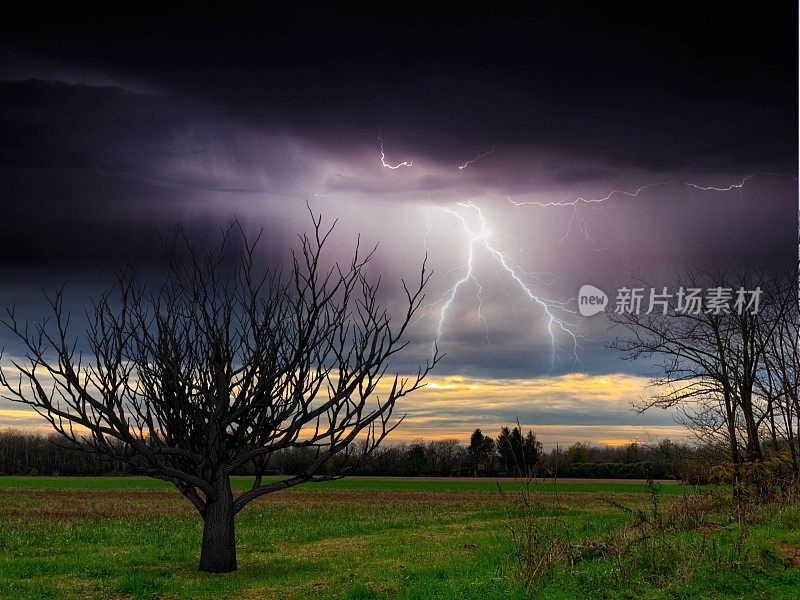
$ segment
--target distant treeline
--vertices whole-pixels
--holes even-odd
[[[688,456],[697,453],[692,448],[665,440],[654,446],[633,443],[621,446],[592,445],[578,442],[566,447],[561,446],[545,451],[531,429],[524,435],[520,427],[503,427],[496,438],[484,435],[479,428],[472,435],[469,443],[465,445],[455,440],[445,440],[393,445],[379,449],[370,464],[361,467],[358,473],[367,475],[462,476],[509,476],[529,474],[538,477],[643,478],[663,479],[683,477]]]
[[[454,439],[385,445],[374,452],[369,461],[354,468],[352,474],[381,476],[505,476],[528,474],[540,477],[703,479],[692,466],[698,457],[698,449],[666,440],[655,445],[631,444],[620,446],[602,446],[578,443],[545,451],[532,430],[524,434],[520,427],[503,427],[495,438],[483,434],[480,429],[475,431],[466,445]],[[0,430],[0,475],[67,475],[76,476],[133,474],[132,467],[68,444],[57,433],[46,436],[12,429]],[[303,472],[315,459],[315,450],[306,448],[275,452],[269,466],[272,474],[294,474]],[[342,465],[332,463],[328,467],[332,473]],[[247,474],[250,470],[246,465],[238,474]]]

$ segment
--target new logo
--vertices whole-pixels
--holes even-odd
[[[580,288],[578,296],[578,306],[580,314],[586,317],[590,317],[602,312],[608,304],[608,298],[607,294],[598,288],[592,285],[586,284]]]

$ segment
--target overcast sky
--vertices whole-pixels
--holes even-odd
[[[686,265],[721,263],[796,264],[797,248],[797,7],[758,5],[747,12],[693,3],[614,9],[603,3],[588,9],[484,7],[478,12],[392,4],[367,9],[320,7],[235,12],[161,8],[154,14],[82,13],[71,7],[51,12],[24,8],[0,25],[0,178],[4,222],[0,239],[0,301],[35,319],[44,315],[40,289],[61,285],[69,273],[68,298],[78,312],[88,296],[107,286],[111,270],[128,259],[158,269],[159,236],[181,227],[205,241],[235,215],[252,231],[265,229],[264,260],[280,260],[309,223],[305,202],[329,220],[339,218],[334,251],[344,257],[358,235],[379,246],[374,273],[383,275],[389,305],[400,276],[413,276],[427,251],[436,271],[410,352],[397,367],[403,370],[426,355],[435,337],[446,355],[430,389],[409,400],[410,421],[397,433],[405,438],[463,435],[476,426],[491,428],[516,417],[540,427],[548,439],[606,440],[673,435],[671,415],[630,413],[630,403],[644,396],[649,365],[625,363],[604,346],[607,324],[602,316],[586,319],[559,309],[586,282],[610,292],[638,276],[660,286]],[[37,419],[2,403],[0,425],[34,426]],[[538,300],[545,300],[559,322],[551,339],[552,320]],[[0,332],[8,354],[16,351],[5,333]]]

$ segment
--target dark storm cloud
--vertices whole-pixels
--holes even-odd
[[[399,182],[376,182],[340,174],[333,174],[326,182],[326,190],[341,192],[353,192],[361,194],[384,194],[405,191],[433,191],[453,188],[453,180],[441,177],[433,176],[413,177],[411,183],[407,181]]]
[[[121,261],[132,258],[151,258],[159,253],[159,235],[179,224],[191,229],[198,220],[205,229],[213,218],[190,208],[208,201],[227,203],[246,195],[284,188],[305,171],[283,153],[279,143],[270,147],[241,141],[235,124],[174,96],[144,94],[117,87],[93,87],[88,85],[28,80],[0,82],[0,185],[3,191],[3,218],[7,224],[0,239],[0,262],[7,264],[107,260]],[[213,154],[224,146],[225,160],[219,162]],[[246,176],[258,165],[259,178]],[[225,220],[237,211],[231,207]]]
[[[77,265],[116,264],[128,258],[152,259],[160,253],[159,235],[182,225],[204,240],[235,213],[266,231],[272,247],[287,246],[305,217],[305,199],[332,216],[343,216],[343,247],[360,231],[386,243],[377,267],[390,274],[411,272],[428,244],[443,287],[463,259],[464,243],[449,220],[428,237],[422,215],[393,212],[408,205],[438,206],[467,198],[480,198],[501,235],[512,234],[525,245],[520,258],[526,269],[556,270],[564,277],[550,292],[553,298],[570,297],[581,281],[620,282],[620,271],[659,274],[696,259],[777,262],[796,257],[796,194],[790,178],[796,167],[796,7],[757,7],[744,16],[726,7],[669,4],[662,7],[510,8],[500,5],[469,10],[391,5],[374,12],[339,6],[249,10],[162,7],[132,19],[109,12],[84,13],[72,6],[46,11],[30,7],[0,24],[5,65],[0,68],[0,188],[4,198],[0,262],[9,273],[37,265],[59,275]],[[551,349],[544,324],[523,297],[510,311],[503,297],[485,300],[494,342],[489,344],[471,305],[448,322],[444,340],[452,348],[443,372],[524,376],[549,372]],[[510,212],[507,195],[519,200],[563,201],[666,180],[672,182],[637,198],[615,197],[613,205],[580,207],[589,229],[584,233],[571,208]],[[760,170],[781,174],[754,178],[747,190],[720,197],[686,187],[686,181],[727,185]],[[619,368],[615,357],[590,344],[581,365],[555,366],[601,374]],[[382,134],[389,164],[413,160],[414,168],[384,169],[378,161],[378,136]],[[432,331],[424,331],[411,358],[426,355]],[[0,304],[13,301],[14,288],[5,287]],[[456,167],[494,149],[462,171]],[[387,295],[398,284],[387,276]]]
[[[109,14],[41,13],[6,24],[7,45],[18,54],[61,62],[66,70],[77,66],[125,81],[141,81],[222,111],[241,122],[300,133],[337,148],[357,146],[381,129],[400,145],[424,148],[442,160],[461,164],[466,153],[491,145],[536,145],[559,153],[658,170],[694,167],[736,171],[768,165],[790,166],[794,150],[793,130],[795,39],[793,14],[770,7],[750,11],[747,17],[712,5],[672,4],[667,7],[577,7],[567,10],[539,7],[518,11],[501,7],[476,11],[410,7],[373,12],[339,7],[312,7],[239,13],[218,10],[201,14],[175,9],[144,17],[135,26]]]
[[[628,170],[742,173],[760,170],[793,171],[795,162],[794,20],[788,11],[758,9],[743,19],[732,10],[671,4],[669,8],[530,8],[522,11],[500,6],[475,12],[416,7],[373,12],[329,6],[257,11],[164,9],[129,20],[111,13],[65,10],[20,12],[0,25],[7,61],[2,70],[0,164],[8,167],[86,169],[129,174],[156,186],[165,183],[205,191],[283,191],[308,175],[302,167],[280,165],[286,154],[265,144],[258,149],[240,133],[257,131],[304,140],[312,151],[341,157],[374,154],[379,130],[391,143],[393,155],[417,156],[417,165],[458,165],[495,146],[498,151],[459,175],[460,186],[469,181],[510,194],[548,185],[608,180]],[[408,182],[380,182],[342,172],[327,180],[331,191],[383,194],[397,190],[429,192],[452,186],[456,176],[437,173],[413,174]],[[211,146],[222,147],[237,172],[228,175],[200,170],[180,174],[174,163],[207,154]],[[155,203],[190,195],[192,190],[170,189],[168,194],[145,192]],[[23,204],[28,191],[5,185],[7,204]],[[53,198],[52,203],[97,201],[83,190],[80,197]],[[253,170],[270,170],[268,181],[252,177]],[[116,198],[132,194],[121,183]]]
[[[136,94],[120,88],[79,85],[31,80],[20,82],[4,82],[1,89],[3,142],[0,152],[0,160],[7,166],[30,167],[142,171],[162,155],[175,131],[186,127],[186,106],[162,97]]]
[[[612,170],[607,168],[592,167],[572,168],[554,164],[552,176],[553,181],[557,183],[566,183],[570,184],[608,179],[612,177],[616,173]]]

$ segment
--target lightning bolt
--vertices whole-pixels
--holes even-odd
[[[380,162],[382,166],[392,170],[396,170],[402,167],[409,167],[413,166],[413,159],[408,161],[404,161],[395,165],[390,164],[386,162],[385,158],[384,143],[382,137],[379,137],[380,149],[379,155]]]
[[[742,189],[747,181],[753,178],[755,174],[751,174],[742,178],[738,183],[734,183],[726,187],[702,186],[694,183],[688,182],[685,185],[699,190],[706,191],[727,192],[736,189]]]
[[[573,231],[573,226],[576,222],[580,231],[583,236],[593,247],[595,251],[599,252],[603,250],[590,235],[588,226],[582,215],[578,211],[579,207],[583,205],[600,204],[608,201],[618,195],[635,198],[645,191],[658,186],[669,185],[671,181],[662,181],[644,185],[632,191],[616,189],[601,197],[592,198],[582,197],[558,201],[514,201],[507,195],[507,201],[515,206],[558,207],[568,207],[572,208],[566,231],[556,246],[562,245]]]
[[[551,368],[565,350],[560,343],[565,337],[568,341],[570,358],[580,365],[579,340],[588,339],[576,331],[576,326],[569,321],[569,316],[577,314],[570,306],[574,299],[563,302],[543,297],[535,288],[552,284],[557,278],[552,275],[550,281],[525,271],[498,245],[504,238],[495,237],[481,208],[472,201],[442,207],[452,230],[463,235],[466,245],[466,254],[462,266],[449,269],[444,275],[459,271],[458,278],[442,295],[438,301],[426,306],[421,317],[435,307],[439,306],[435,340],[432,347],[433,352],[443,339],[449,314],[459,295],[465,287],[476,286],[477,317],[485,332],[487,342],[491,344],[487,320],[483,312],[485,287],[479,280],[475,269],[478,256],[487,257],[498,279],[501,291],[509,297],[505,284],[510,281],[544,316],[551,345]],[[571,207],[567,229],[559,244],[563,243],[576,227],[597,251],[603,250],[590,237],[587,223],[580,211],[581,207],[605,203],[617,196],[636,198],[646,191],[659,186],[671,185],[672,181],[659,181],[631,189],[615,189],[600,197],[576,197],[563,200],[529,200],[517,201],[506,195],[507,201],[513,206]],[[686,186],[704,191],[725,192],[740,190],[756,175],[777,175],[774,173],[752,173],[726,187],[704,186],[691,182],[685,182]],[[380,162],[383,167],[394,170],[414,165],[412,160],[391,164],[386,162],[383,138],[379,136],[380,148]],[[458,166],[462,171],[495,151],[494,145],[489,151],[482,153]],[[425,216],[426,231],[424,241],[426,250],[431,229],[429,209]],[[511,237],[518,251],[522,251],[518,243]]]
[[[772,172],[758,172],[746,175],[740,180],[726,187],[707,186],[703,186],[690,182],[686,182],[685,185],[701,191],[728,192],[735,190],[741,190],[745,185],[749,181],[757,176],[780,177],[789,177],[796,181],[796,177],[789,175],[784,175],[780,173]]]
[[[564,244],[572,232],[574,223],[577,223],[580,231],[584,237],[593,247],[596,252],[600,252],[604,250],[604,248],[600,247],[594,239],[590,235],[588,226],[584,218],[579,212],[577,203],[572,208],[567,228],[564,234],[555,246],[559,247]]]
[[[487,156],[491,154],[496,150],[494,145],[490,150],[484,153],[480,154],[473,159],[467,161],[458,167],[459,170],[464,170],[469,166],[475,163],[482,158]]]
[[[602,197],[596,198],[586,198],[582,197],[561,201],[550,201],[546,202],[536,201],[526,201],[518,202],[513,200],[508,196],[507,201],[516,206],[560,207],[570,206],[574,207],[583,204],[593,204],[606,202],[616,195],[622,195],[635,198],[639,196],[643,191],[659,186],[671,184],[671,181],[662,181],[642,186],[633,191],[618,190],[614,190]]]
[[[442,305],[438,322],[436,339],[432,346],[432,353],[436,351],[436,347],[442,337],[444,329],[444,324],[449,310],[454,302],[459,289],[463,285],[472,278],[474,280],[473,270],[474,266],[474,243],[470,240],[467,247],[468,251],[466,263],[465,273],[462,278],[458,279],[448,292],[445,293],[445,300]],[[444,209],[449,213],[456,214],[447,208]]]
[[[443,210],[459,224],[467,242],[467,254],[463,276],[445,293],[437,325],[437,335],[434,347],[441,341],[448,312],[455,300],[461,287],[471,280],[479,287],[479,318],[486,324],[481,312],[482,302],[480,294],[483,290],[474,273],[476,250],[481,250],[497,264],[501,271],[506,273],[528,299],[542,310],[547,320],[547,329],[551,343],[551,367],[555,364],[560,350],[559,337],[564,334],[570,341],[572,359],[580,364],[578,353],[579,339],[584,337],[574,331],[574,326],[556,313],[563,312],[574,314],[568,307],[568,303],[545,299],[536,293],[522,278],[523,271],[513,264],[507,255],[492,243],[492,232],[480,207],[472,202],[458,202],[457,207],[469,209],[475,213],[479,227],[472,227],[463,213],[445,206]]]

